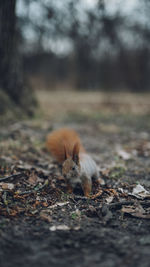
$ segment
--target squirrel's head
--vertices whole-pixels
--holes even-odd
[[[80,170],[79,155],[79,151],[80,147],[78,143],[77,142],[74,146],[72,155],[71,156],[67,154],[67,152],[65,147],[64,145],[65,155],[65,161],[63,162],[62,169],[62,173],[64,177],[67,181],[69,183],[74,187],[79,181],[80,183]]]

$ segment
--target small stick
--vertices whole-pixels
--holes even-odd
[[[22,173],[18,173],[16,174],[12,174],[12,175],[0,178],[0,182],[5,181],[6,181],[13,178],[13,179],[21,175],[22,175]]]
[[[117,202],[109,204],[106,205],[110,208],[121,208],[121,206],[125,205],[129,205],[134,204],[137,202],[135,201],[123,201],[121,202]],[[150,201],[138,201],[138,203],[139,203],[146,206],[150,206]]]
[[[4,205],[6,206],[6,210],[9,215],[9,210],[7,198],[7,191],[4,191],[2,198],[3,198]]]
[[[75,195],[74,198],[76,200],[80,199],[84,200],[88,200],[89,198],[85,196]]]
[[[27,190],[29,191],[17,192],[17,195],[21,195],[30,194],[35,192],[35,190]]]
[[[40,187],[39,188],[35,188],[32,190],[30,190],[22,192],[17,193],[18,195],[22,195],[29,194],[37,192],[41,190],[46,186],[49,184],[48,178],[47,180],[45,180],[44,184]]]
[[[94,195],[93,195],[89,198],[94,199],[95,199],[103,194],[103,192],[104,191],[100,190]]]

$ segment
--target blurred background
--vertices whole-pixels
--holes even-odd
[[[33,90],[40,92],[44,90],[50,91],[63,90],[68,90],[106,92],[110,93],[115,92],[126,92],[141,93],[150,91],[150,1],[148,0],[83,0],[20,0],[6,0],[0,2],[0,54],[1,58],[0,69],[0,97],[1,103],[0,113],[4,110],[6,105],[5,103],[8,96],[17,106],[22,107],[30,114],[34,113],[32,107],[36,106],[36,101],[33,95]]]
[[[50,0],[39,1],[29,0],[17,0],[17,7],[19,48],[23,58],[24,71],[27,77],[35,88],[43,87],[53,90],[56,88],[69,87],[82,90],[109,90],[146,91],[150,90],[150,1],[146,0],[125,0],[111,0],[107,1],[89,0]]]

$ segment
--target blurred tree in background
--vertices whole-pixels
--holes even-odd
[[[15,10],[16,6],[16,0],[7,0],[3,1],[0,1],[0,113],[2,114],[8,111],[12,114],[14,112],[24,112],[30,115],[32,114],[36,102],[34,98],[32,90],[27,86],[25,84],[23,80],[21,65],[21,61],[19,55],[17,47],[18,45],[17,41],[16,18]]]
[[[149,44],[150,38],[150,21],[149,17],[150,11],[150,4],[148,0],[134,1],[135,6],[131,11],[132,2],[127,0],[128,4],[123,1],[116,1],[95,0],[91,1],[87,0],[65,0],[61,1],[57,0],[53,1],[46,0],[42,1],[26,0],[18,0],[20,8],[18,6],[19,28],[22,39],[21,48],[24,58],[24,66],[27,76],[37,88],[44,80],[44,87],[48,87],[52,88],[59,87],[59,84],[84,90],[93,89],[141,91],[148,91],[150,88],[150,81],[149,77],[150,69],[150,48]]]
[[[150,2],[147,0],[139,0],[133,1],[136,5],[131,9],[131,1],[124,2],[124,0],[116,1],[94,0],[61,0],[41,0],[37,1],[33,0],[6,0],[0,2],[0,95],[1,103],[0,112],[7,105],[3,104],[8,101],[11,108],[13,109],[13,103],[17,108],[22,108],[28,113],[32,113],[35,105],[35,101],[32,90],[25,83],[24,77],[26,76],[26,81],[30,81],[31,85],[37,89],[44,88],[74,88],[82,90],[116,90],[120,91],[127,90],[138,92],[150,90],[150,20],[149,16],[150,12]],[[22,70],[21,57],[23,64],[23,73]]]

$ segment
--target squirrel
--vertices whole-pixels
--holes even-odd
[[[66,181],[67,185],[68,193],[72,193],[77,184],[81,185],[83,192],[86,197],[89,197],[92,187],[92,178],[94,178],[97,184],[101,184],[102,180],[99,176],[99,172],[98,167],[93,159],[87,153],[84,148],[78,135],[74,130],[66,128],[62,128],[57,130],[56,130],[49,134],[47,138],[47,148],[53,157],[61,164],[62,168],[62,174]]]

